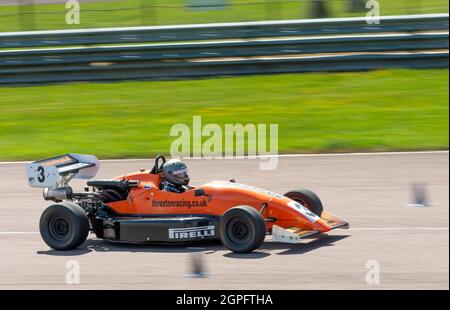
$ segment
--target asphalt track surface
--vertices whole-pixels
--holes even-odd
[[[351,229],[333,231],[319,238],[309,239],[295,245],[271,242],[270,236],[257,252],[250,254],[233,254],[218,244],[173,246],[155,245],[126,245],[109,243],[90,236],[80,249],[66,252],[56,252],[45,245],[38,232],[38,222],[41,213],[48,204],[41,197],[41,190],[26,187],[25,163],[0,164],[0,289],[264,289],[449,289],[449,152],[424,153],[348,155],[294,156],[280,157],[277,170],[264,172],[258,169],[260,160],[239,159],[231,160],[188,160],[193,184],[200,184],[209,180],[234,178],[239,182],[255,185],[281,193],[300,187],[310,188],[319,194],[326,209],[351,222]],[[153,165],[151,161],[103,161],[97,178],[108,178]],[[424,208],[405,206],[411,202],[411,186],[413,182],[425,182],[432,206]],[[80,284],[66,285],[66,262],[76,260],[80,267]],[[202,277],[191,277],[192,261],[196,252],[201,259],[206,275]],[[379,267],[379,284],[366,284],[366,274],[376,263]],[[74,187],[81,188],[82,182],[73,182]]]

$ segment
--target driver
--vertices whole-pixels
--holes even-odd
[[[172,159],[163,164],[162,168],[163,176],[163,180],[161,183],[161,189],[166,191],[178,193],[182,193],[190,188],[188,184],[190,180],[188,173],[187,167],[184,163],[177,159]]]

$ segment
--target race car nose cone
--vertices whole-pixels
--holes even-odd
[[[330,231],[332,228],[326,221],[321,218],[314,223],[314,228],[322,232]]]

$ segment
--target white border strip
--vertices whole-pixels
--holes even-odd
[[[437,151],[416,151],[394,152],[366,152],[356,153],[358,152],[350,153],[317,153],[289,154],[273,154],[250,156],[223,157],[219,157],[212,159],[201,157],[186,157],[182,159],[186,160],[223,160],[246,159],[265,159],[277,157],[283,158],[296,157],[327,157],[350,156],[374,156],[381,155],[379,156],[392,155],[404,155],[437,154],[449,154],[449,150],[441,150]],[[154,158],[138,158],[134,159],[105,159],[99,161],[101,162],[130,162],[145,161],[154,160]],[[0,165],[27,164],[33,161],[6,161],[4,162],[0,162]]]

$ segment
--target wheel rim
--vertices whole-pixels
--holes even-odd
[[[231,220],[230,221],[227,226],[227,234],[232,242],[238,244],[242,244],[248,242],[248,241],[251,237],[251,233],[250,231],[251,229],[248,224],[245,220],[239,217],[238,217]]]
[[[64,240],[68,238],[70,232],[70,228],[69,224],[65,218],[55,216],[49,221],[48,228],[49,232],[52,237],[53,238],[60,241]]]
[[[238,239],[244,239],[248,233],[248,230],[245,224],[241,222],[236,222],[232,227],[233,235]]]

